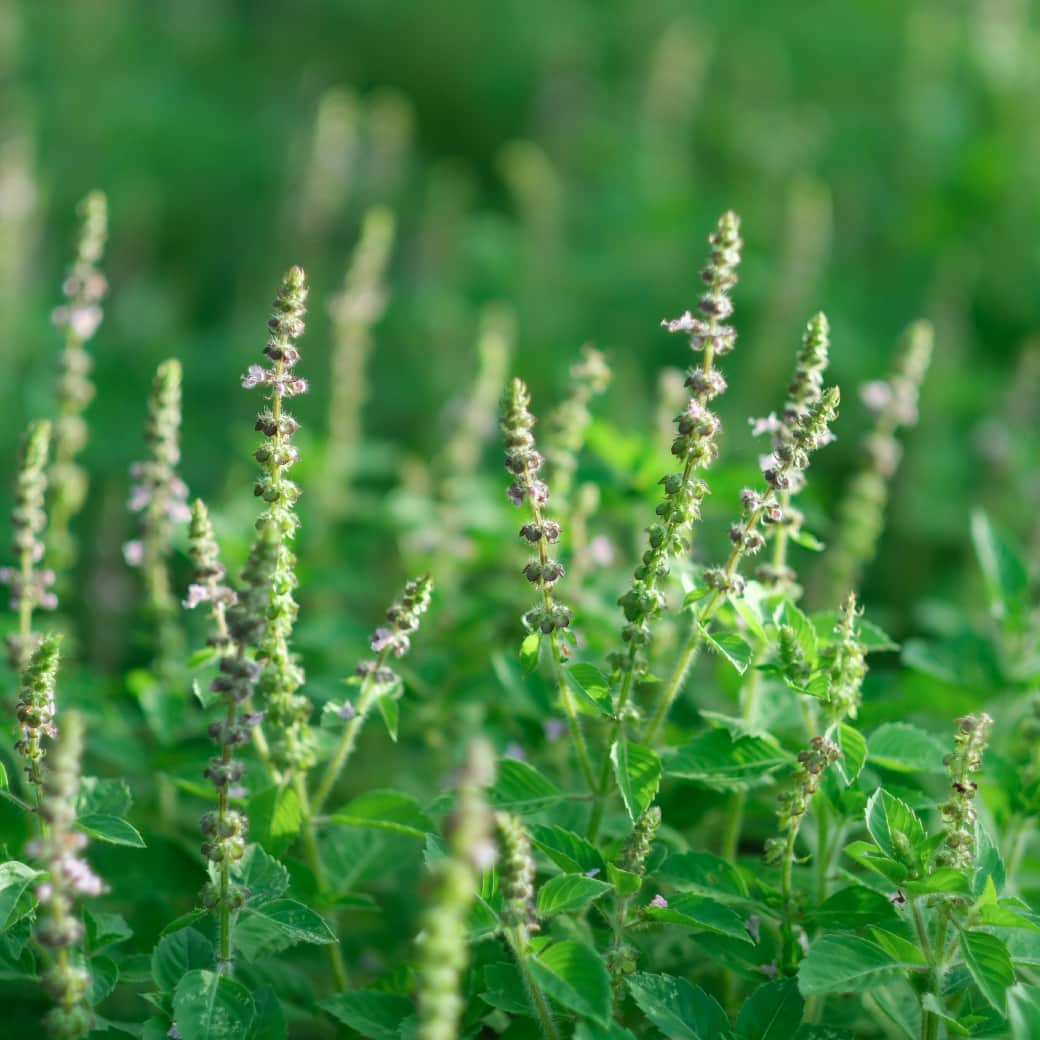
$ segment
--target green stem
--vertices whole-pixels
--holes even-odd
[[[829,810],[826,799],[818,800],[814,806],[817,819],[817,838],[816,859],[817,881],[817,901],[821,904],[827,897],[830,866],[829,861],[830,855],[828,847],[830,825]]]
[[[693,628],[684,645],[671,676],[663,691],[645,732],[644,743],[651,746],[661,726],[667,717],[675,700],[682,688],[689,670],[698,657],[702,643],[702,625],[708,618],[707,613],[697,616]],[[716,593],[707,601],[710,605],[716,602]]]
[[[739,790],[732,794],[728,805],[726,827],[723,838],[722,849],[722,857],[730,862],[734,862],[738,851],[740,836],[742,832],[747,800],[747,791]],[[745,722],[752,722],[756,714],[761,681],[761,672],[754,668],[743,693],[742,716]]]
[[[313,798],[313,812],[316,814],[320,812],[346,764],[353,752],[359,734],[378,688],[374,678],[384,669],[390,650],[388,646],[380,652],[373,667],[363,677],[354,717],[347,721],[332,757],[327,766]]]
[[[327,883],[314,828],[314,817],[305,782],[302,776],[296,772],[291,779],[299,800],[302,818],[301,835],[305,860],[314,877],[319,897],[324,891]],[[336,986],[339,991],[347,989],[349,984],[348,975],[339,940],[337,935],[336,941],[325,945],[326,954]],[[329,923],[335,925],[334,920]]]
[[[782,877],[782,920],[781,931],[782,939],[781,968],[785,973],[793,974],[797,967],[793,922],[794,911],[793,880],[793,867],[795,855],[795,844],[799,829],[799,821],[789,828],[784,854]]]
[[[560,1034],[552,1015],[548,1002],[531,973],[527,961],[528,952],[526,934],[519,928],[510,928],[505,930],[505,936],[514,954],[528,996],[540,1024],[545,1040],[560,1040]]]

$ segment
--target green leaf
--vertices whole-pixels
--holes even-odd
[[[194,928],[184,928],[163,937],[154,949],[151,960],[152,979],[161,992],[173,993],[183,977],[192,971],[212,967],[214,959],[214,945],[208,938]]]
[[[586,1019],[578,1022],[574,1034],[574,1040],[636,1040],[631,1032],[613,1021],[603,1026]]]
[[[855,841],[844,847],[845,854],[858,863],[876,872],[885,878],[895,886],[900,886],[905,883],[909,873],[908,868],[903,864],[883,855],[874,843],[860,841]]]
[[[855,1034],[848,1030],[826,1025],[802,1024],[794,1035],[793,1040],[857,1040]]]
[[[528,961],[530,971],[539,987],[554,1001],[567,1009],[580,1015],[587,1016],[604,1025],[609,1021],[611,1008],[611,991],[610,980],[605,964],[599,954],[583,944],[569,940],[553,944]]]
[[[714,899],[691,893],[684,893],[670,898],[667,907],[656,907],[651,904],[644,908],[645,916],[649,919],[672,924],[682,925],[727,936],[739,941],[751,944],[752,940],[741,917],[728,907]]]
[[[900,645],[873,622],[860,618],[857,623],[859,641],[867,652],[892,652],[900,649]],[[821,640],[831,643],[840,615],[835,611],[824,611],[812,614],[812,623]]]
[[[182,1040],[244,1040],[248,1037],[255,1015],[255,1006],[248,990],[240,983],[224,975],[218,975],[210,971],[191,971],[182,978],[176,988],[173,1000],[174,1021]]]
[[[1036,1040],[1040,1035],[1040,987],[1017,984],[1008,990],[1008,1016],[1011,1029],[1012,1040]]]
[[[704,626],[699,626],[702,637],[713,650],[725,658],[739,674],[743,675],[747,670],[754,655],[753,649],[741,636],[733,632],[723,632],[716,635],[711,634]]]
[[[563,792],[528,763],[508,758],[499,761],[497,780],[488,793],[490,800],[495,807],[508,810],[521,815],[538,812],[562,799]]]
[[[370,1040],[399,1040],[399,1031],[402,1023],[415,1012],[410,999],[399,995],[372,990],[356,990],[338,994],[321,1002],[320,1006],[346,1025]]]
[[[0,933],[8,927],[9,919],[23,894],[40,872],[25,864],[17,861],[8,861],[0,865]]]
[[[735,1027],[738,1040],[789,1040],[801,1021],[804,1006],[804,1002],[795,979],[780,979],[765,984],[752,993],[739,1012]]]
[[[991,611],[994,617],[1000,620],[1014,617],[1022,613],[1028,601],[1030,579],[1028,570],[1020,555],[1007,539],[998,533],[984,512],[976,511],[972,514],[971,529],[975,550],[983,576]]]
[[[793,629],[797,642],[809,665],[815,665],[818,657],[818,641],[815,627],[805,613],[789,600],[784,600],[778,615],[779,619],[778,623],[788,625]]]
[[[5,791],[9,790],[9,780],[6,768],[3,762],[0,760],[0,791]]]
[[[129,822],[116,816],[98,813],[79,817],[76,823],[77,828],[97,840],[111,844],[141,848],[146,847],[141,835]]]
[[[635,894],[641,888],[643,880],[642,875],[622,869],[611,862],[607,869],[609,880],[619,895],[623,897]]]
[[[612,886],[606,882],[597,880],[581,874],[563,874],[552,878],[539,888],[537,898],[538,917],[548,917],[562,913],[578,913],[604,894],[612,890]]]
[[[657,878],[677,888],[718,898],[743,899],[748,898],[748,888],[739,870],[727,861],[708,852],[685,852],[668,857],[657,872]]]
[[[521,643],[519,654],[523,674],[529,674],[537,667],[541,637],[540,633],[535,632],[526,636]]]
[[[398,699],[390,696],[382,696],[377,701],[377,707],[391,741],[396,744],[398,737],[400,708]]]
[[[434,824],[421,809],[417,800],[411,796],[391,789],[378,789],[364,793],[351,801],[332,816],[332,822],[345,826],[388,830],[420,838],[434,830]]]
[[[995,935],[978,931],[960,931],[961,949],[965,964],[986,1000],[1001,1014],[1005,1014],[1007,1003],[1007,989],[1015,983],[1015,973],[1007,945]]]
[[[283,898],[257,906],[247,906],[236,921],[233,936],[234,945],[249,960],[253,961],[274,954],[299,943],[324,944],[336,942],[336,938],[322,916],[300,902]]]
[[[869,940],[848,934],[824,935],[811,946],[808,954],[801,962],[798,973],[799,989],[805,995],[851,992],[866,992],[890,978],[899,977],[908,966],[899,963],[879,945]]]
[[[919,881],[907,880],[903,886],[905,893],[912,898],[935,894],[948,894],[971,895],[971,887],[968,879],[964,872],[951,867],[938,867],[926,877]]]
[[[899,772],[940,774],[945,771],[943,760],[946,750],[939,741],[926,732],[910,724],[898,722],[881,725],[871,736],[869,742],[869,759],[872,765]]]
[[[115,914],[83,910],[86,939],[86,947],[90,953],[94,954],[107,947],[124,942],[133,937],[133,932],[123,917]]]
[[[894,932],[874,926],[869,929],[871,936],[878,945],[895,960],[905,964],[927,966],[928,962],[922,950],[913,942]]]
[[[875,924],[895,924],[900,918],[889,899],[880,893],[859,884],[835,891],[816,911],[812,918],[818,927],[825,930],[850,930],[862,928]]]
[[[99,1004],[112,993],[118,982],[120,973],[117,964],[110,958],[103,956],[98,956],[90,959],[89,963],[90,981],[87,997],[88,1003],[93,1007]]]
[[[856,781],[861,772],[867,756],[867,742],[860,732],[852,726],[843,722],[837,729],[838,744],[842,752],[842,758],[838,759],[837,765],[848,785]]]
[[[635,822],[651,805],[660,785],[661,765],[658,755],[652,749],[628,742],[623,736],[611,746],[610,755],[616,781],[631,820]]]
[[[249,835],[274,856],[281,856],[287,851],[299,832],[302,820],[302,814],[298,795],[292,787],[270,787],[254,795],[248,802]]]
[[[869,800],[866,809],[866,825],[871,836],[885,855],[901,863],[908,854],[919,858],[921,847],[925,840],[925,832],[920,820],[906,803],[879,788]]]
[[[562,670],[566,680],[577,694],[582,704],[591,708],[594,712],[607,717],[613,717],[613,707],[609,678],[593,666],[578,662]]]
[[[729,1033],[729,1023],[726,1014],[715,1000],[698,987],[691,985],[687,980],[662,974],[637,973],[625,979],[632,997],[649,1020],[670,1040],[723,1040]]]
[[[533,1012],[521,974],[515,965],[507,963],[486,964],[483,971],[485,989],[479,995],[482,1000],[491,1006],[512,1014],[531,1016]]]
[[[256,1012],[256,1018],[249,1040],[288,1040],[288,1028],[284,1011],[275,991],[269,986],[263,986],[254,992],[253,996]]]
[[[128,784],[123,779],[100,779],[93,777],[83,777],[77,799],[77,815],[82,817],[97,813],[120,817],[126,816],[132,804],[132,797]]]
[[[289,886],[289,876],[287,868],[257,844],[249,844],[238,866],[233,872],[236,881],[246,887],[249,891],[248,904],[259,904],[268,902],[284,894]]]
[[[534,844],[565,872],[587,874],[594,871],[598,874],[606,874],[606,864],[598,850],[582,836],[558,826],[534,825],[530,828],[531,837]]]
[[[791,756],[771,738],[744,736],[734,739],[727,730],[717,729],[701,734],[664,759],[665,772],[671,776],[695,781],[714,790],[742,790],[768,781],[770,775],[778,769],[791,765]]]

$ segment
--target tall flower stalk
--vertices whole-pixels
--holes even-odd
[[[76,711],[63,714],[61,736],[53,750],[43,787],[43,797],[40,813],[46,824],[45,833],[30,844],[29,853],[46,871],[46,880],[37,886],[36,893],[40,908],[35,934],[37,942],[47,952],[49,963],[42,975],[43,987],[55,1004],[45,1019],[45,1026],[54,1040],[79,1040],[91,1032],[97,1023],[88,998],[92,977],[80,958],[73,959],[73,954],[84,939],[84,929],[76,905],[80,896],[98,896],[106,887],[80,854],[87,842],[86,834],[73,829],[77,817],[76,804],[80,783],[80,762],[83,746],[83,723]]]
[[[560,1034],[545,996],[532,975],[528,962],[530,956],[532,932],[539,930],[535,902],[535,864],[532,854],[530,837],[521,819],[506,813],[497,813],[495,820],[495,831],[498,847],[498,865],[499,885],[503,898],[501,917],[502,932],[515,959],[530,1003],[538,1019],[545,1040],[559,1040]]]
[[[257,683],[258,702],[265,715],[265,723],[274,764],[297,778],[314,762],[315,744],[309,725],[311,701],[297,692],[306,678],[291,648],[292,631],[297,616],[295,558],[290,545],[300,522],[294,508],[301,489],[286,475],[299,456],[292,439],[300,425],[284,408],[284,401],[308,390],[308,383],[293,371],[300,355],[296,342],[303,334],[308,291],[304,271],[299,266],[288,270],[274,304],[274,313],[268,323],[270,337],[264,349],[269,365],[252,364],[241,382],[245,388],[264,386],[269,404],[259,415],[255,427],[266,438],[253,454],[262,468],[253,490],[268,506],[256,522],[257,536],[251,554],[255,580],[263,573],[264,581],[252,580],[256,595],[267,600],[260,612],[264,624],[257,645],[257,656],[264,666]]]
[[[753,420],[753,430],[755,434],[767,433],[771,435],[773,454],[794,442],[796,424],[820,398],[823,392],[823,381],[829,358],[829,325],[825,315],[821,311],[810,319],[796,359],[794,374],[788,389],[788,398],[780,418],[773,414],[764,419]],[[772,536],[772,555],[770,561],[757,569],[757,578],[765,584],[774,587],[788,587],[794,583],[797,576],[786,560],[789,541],[799,537],[804,519],[803,514],[792,505],[792,498],[805,487],[804,473],[796,470],[791,473],[787,487],[777,491],[783,519],[769,529]]]
[[[643,740],[649,744],[654,740],[681,689],[686,676],[701,647],[704,633],[718,608],[727,598],[740,596],[746,584],[738,571],[744,558],[760,551],[766,542],[761,527],[783,522],[784,515],[779,496],[790,488],[792,479],[808,466],[811,453],[831,440],[830,426],[836,418],[840,395],[836,386],[825,390],[817,401],[794,423],[790,442],[775,447],[774,452],[763,461],[764,492],[748,489],[742,492],[743,516],[730,530],[731,551],[724,565],[710,568],[703,575],[706,594],[701,607],[694,612],[694,623],[670,677],[663,687]]]
[[[838,524],[825,560],[827,598],[832,600],[859,586],[864,568],[874,557],[883,528],[890,484],[900,464],[903,450],[897,436],[898,430],[916,425],[920,389],[928,370],[933,350],[934,332],[930,322],[919,321],[910,325],[904,335],[893,371],[888,380],[868,383],[860,390],[863,400],[876,417],[874,427],[862,441],[863,467],[849,484],[840,508]]]
[[[150,394],[145,439],[148,451],[147,459],[131,466],[131,475],[134,481],[130,494],[129,509],[141,515],[138,538],[124,546],[124,555],[131,566],[140,567],[149,607],[156,617],[167,621],[176,611],[176,599],[172,591],[168,562],[171,551],[174,525],[189,522],[191,515],[187,502],[188,489],[177,473],[180,457],[181,395],[182,369],[179,360],[171,359],[159,364]]]
[[[796,842],[801,825],[818,790],[823,774],[841,755],[840,749],[829,738],[816,736],[798,756],[798,767],[794,774],[792,787],[780,796],[781,808],[779,814],[780,829],[785,832],[785,836],[770,839],[766,844],[765,862],[782,867],[782,907],[780,968],[787,973],[793,973],[797,966],[797,960],[794,922],[797,910],[793,887],[793,871]]]
[[[486,741],[478,739],[471,743],[457,798],[457,807],[451,821],[448,854],[433,865],[433,895],[424,914],[419,946],[418,1040],[456,1040],[464,1005],[460,990],[462,975],[469,960],[468,937],[468,917],[478,892],[481,872],[494,866],[496,851],[491,835],[492,817],[483,792],[494,780],[494,752]]]
[[[360,684],[356,703],[345,702],[338,712],[347,722],[311,801],[312,813],[320,812],[355,748],[358,735],[372,709],[382,696],[391,696],[400,680],[389,664],[392,657],[401,658],[410,649],[412,635],[418,630],[421,618],[428,608],[432,589],[432,582],[428,575],[407,582],[400,598],[391,605],[386,614],[387,624],[376,629],[370,640],[370,646],[377,658],[360,663],[356,673]]]
[[[96,393],[90,376],[94,364],[85,346],[95,334],[103,318],[102,302],[107,291],[107,282],[100,268],[107,237],[107,200],[103,192],[93,191],[79,204],[80,225],[76,259],[62,287],[66,302],[54,311],[53,321],[64,330],[65,338],[59,385],[59,412],[55,427],[54,457],[50,473],[51,495],[50,507],[51,523],[48,538],[49,562],[63,572],[75,558],[75,545],[69,527],[85,501],[88,484],[86,471],[76,462],[87,441],[87,426],[83,415]]]
[[[17,565],[0,568],[0,581],[10,587],[10,608],[18,614],[18,628],[6,639],[9,663],[16,674],[22,673],[36,644],[32,628],[33,615],[36,608],[53,609],[57,606],[57,597],[51,589],[54,581],[53,570],[38,567],[44,553],[44,531],[47,521],[45,506],[47,483],[47,466],[51,432],[50,422],[37,421],[30,424],[22,441],[14,495],[15,503],[11,518],[13,550]]]
[[[513,379],[508,388],[503,403],[501,426],[506,452],[504,465],[513,478],[508,493],[511,502],[518,507],[527,502],[533,518],[522,526],[519,534],[530,545],[536,547],[537,555],[529,560],[522,573],[540,592],[539,602],[523,616],[524,626],[531,632],[548,637],[553,672],[582,773],[591,790],[595,790],[596,783],[572,693],[564,677],[560,663],[559,633],[567,629],[573,619],[573,611],[555,598],[554,588],[564,573],[563,565],[549,554],[562,533],[559,523],[544,516],[543,508],[549,501],[549,487],[537,477],[544,460],[536,448],[533,430],[535,419],[530,410],[530,395],[522,379]]]
[[[626,649],[614,659],[619,681],[614,710],[618,718],[610,738],[611,747],[621,732],[635,682],[646,666],[645,656],[652,637],[651,625],[665,609],[665,598],[659,587],[669,574],[670,561],[688,552],[691,527],[700,517],[701,504],[709,489],[698,473],[711,465],[718,455],[717,437],[722,424],[709,405],[726,389],[726,381],[714,362],[734,349],[737,331],[725,321],[734,313],[730,293],[736,284],[742,246],[737,215],[729,210],[720,217],[715,231],[708,237],[712,252],[700,276],[707,289],[698,302],[701,318],[687,311],[680,318],[661,323],[670,332],[688,335],[691,350],[701,354],[701,362],[690,369],[684,382],[691,395],[683,411],[675,418],[676,431],[670,451],[681,468],[661,478],[665,496],[655,510],[658,518],[648,529],[648,545],[634,573],[630,589],[618,600],[625,617],[622,636]],[[609,754],[603,758],[589,834],[596,834],[609,788],[611,765]]]
[[[560,509],[566,512],[572,490],[580,452],[592,417],[588,407],[594,398],[606,392],[612,379],[612,373],[603,353],[587,344],[581,348],[580,357],[570,368],[571,385],[569,395],[550,415],[546,454],[553,491]]]
[[[342,292],[331,300],[329,310],[332,321],[333,344],[328,417],[329,439],[329,473],[326,484],[335,500],[328,503],[332,515],[341,515],[349,506],[351,484],[362,439],[361,413],[367,396],[365,370],[372,347],[372,329],[384,313],[388,297],[385,275],[395,236],[395,220],[392,212],[384,207],[374,207],[366,212]]]

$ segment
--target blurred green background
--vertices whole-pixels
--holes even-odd
[[[474,378],[481,313],[489,303],[508,303],[517,316],[513,371],[528,380],[542,417],[566,394],[568,367],[584,341],[604,349],[615,371],[578,474],[600,485],[603,510],[588,517],[589,534],[609,537],[615,557],[566,594],[589,626],[590,659],[601,664],[623,592],[669,456],[657,426],[659,372],[688,363],[686,344],[658,327],[696,302],[706,237],[724,208],[740,212],[746,246],[735,299],[738,348],[722,361],[731,389],[719,402],[725,428],[697,558],[716,560],[759,451],[745,420],[779,407],[806,318],[822,307],[833,325],[832,378],[845,392],[837,442],[814,461],[805,503],[811,529],[825,539],[870,420],[856,388],[887,373],[900,330],[920,316],[936,324],[936,355],[894,488],[887,531],[863,588],[870,616],[898,636],[957,632],[947,608],[982,603],[968,535],[971,510],[980,505],[1026,546],[1040,546],[1037,418],[1040,387],[1040,79],[1038,5],[1020,0],[669,3],[665,2],[274,0],[8,0],[0,4],[0,359],[0,487],[11,487],[17,435],[31,416],[52,414],[61,335],[49,319],[74,247],[76,202],[93,187],[108,192],[111,213],[106,320],[91,345],[99,393],[89,411],[91,495],[80,533],[79,579],[61,609],[83,652],[64,689],[113,725],[93,727],[91,768],[102,774],[167,771],[192,793],[209,749],[198,717],[194,742],[152,754],[126,738],[142,721],[125,703],[113,719],[126,668],[147,666],[150,652],[132,619],[139,592],[119,553],[133,526],[125,511],[129,464],[141,456],[147,392],[157,362],[174,355],[185,363],[184,478],[211,502],[234,574],[249,542],[256,395],[239,390],[239,377],[263,348],[269,303],[287,266],[302,263],[313,286],[301,371],[315,391],[295,402],[301,421],[301,619],[298,636],[316,703],[338,695],[379,613],[408,572],[432,565],[443,589],[418,647],[398,752],[373,733],[355,784],[370,788],[402,761],[417,768],[402,784],[421,790],[454,757],[453,735],[497,715],[496,738],[537,741],[550,698],[544,686],[524,694],[513,661],[527,595],[493,429],[483,428],[483,465],[449,509],[430,506]],[[342,282],[365,210],[387,204],[398,216],[387,312],[375,329],[352,511],[337,521],[320,509],[332,335],[327,304]],[[872,723],[933,706],[942,726],[1004,681],[977,644],[901,693],[883,664],[873,666],[865,712]],[[180,838],[179,904],[133,907],[143,941],[192,902],[199,880],[193,839]],[[170,870],[172,846],[149,834],[150,852],[101,862],[103,872]],[[471,536],[467,561],[455,552],[453,522]],[[188,572],[182,540],[175,568],[182,589]],[[773,827],[771,804],[759,807],[763,834]],[[184,805],[186,835],[200,802]]]

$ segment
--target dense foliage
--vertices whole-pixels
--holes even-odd
[[[288,41],[282,12],[189,1],[173,6],[15,4],[0,17],[0,49],[17,76],[0,118],[0,298],[7,316],[0,432],[7,442],[6,739],[0,742],[0,1006],[11,1037],[276,1038],[675,1040],[1030,1038],[1040,1035],[1040,609],[1037,602],[1037,251],[1028,230],[1036,205],[1028,6],[874,5],[869,14],[741,3],[695,17],[666,5],[499,4],[299,4]],[[79,203],[75,237],[62,231],[80,170],[105,186]],[[858,63],[885,72],[864,92]],[[97,88],[87,119],[81,85]]]

